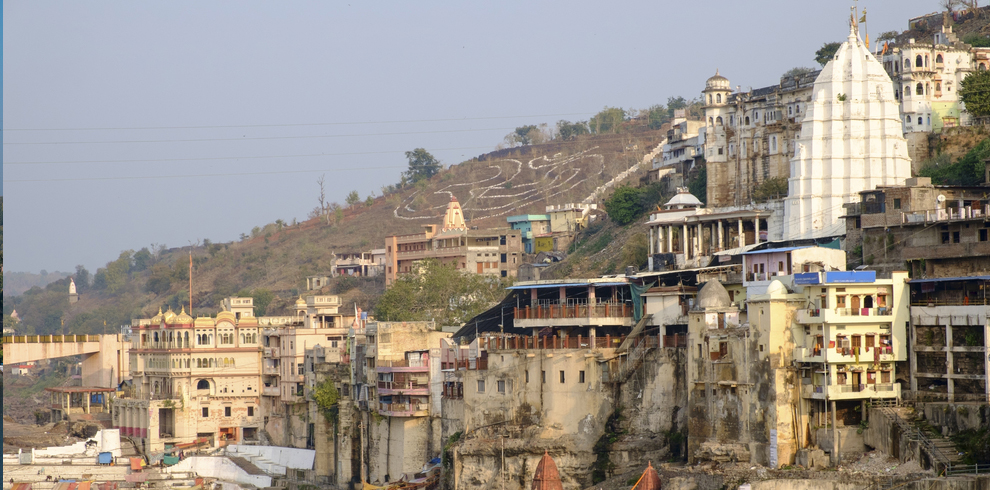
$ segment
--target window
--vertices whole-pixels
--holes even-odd
[[[846,383],[846,378],[847,374],[844,372],[838,372],[836,378],[837,380],[837,384],[841,385],[845,385]]]
[[[960,241],[960,232],[958,231],[954,231],[956,232],[952,232],[952,242],[955,243],[959,243]]]
[[[751,117],[747,116],[745,118],[745,125],[750,125],[750,118]]]
[[[201,412],[202,410],[202,417],[205,418],[209,416],[209,407],[202,407]]]
[[[565,383],[565,371],[561,370],[559,372],[559,381],[561,384]]]
[[[226,406],[225,408],[224,406],[224,416],[227,417],[231,417],[231,408],[230,406]]]
[[[943,62],[943,57],[941,54],[937,54],[936,59],[936,63],[938,64],[942,64]]]
[[[716,103],[721,103],[722,101],[722,95],[720,94],[716,94]]]
[[[203,379],[204,380],[199,380],[197,384],[197,390],[209,390],[209,383],[207,380]]]
[[[979,241],[988,241],[988,230],[985,228],[979,230]]]
[[[586,371],[583,370],[579,371],[579,383],[585,383],[585,372]]]
[[[247,406],[247,414],[249,417],[254,416],[254,408],[253,406],[249,406],[248,408]]]
[[[924,93],[924,89],[923,84],[919,82],[919,83],[916,84],[916,90],[915,88],[916,95],[923,95]]]
[[[546,371],[541,371],[541,383],[546,383]]]
[[[485,391],[485,381],[484,379],[481,379],[477,380],[477,389],[478,393],[484,393]]]
[[[894,198],[893,203],[894,209],[901,209],[901,199],[899,198]]]
[[[916,58],[915,63],[915,67],[922,67],[923,65],[923,59],[921,55],[917,55]]]
[[[941,232],[941,243],[944,244],[948,244],[949,242],[949,232]]]
[[[525,383],[527,383],[528,384],[530,380],[530,374],[528,370],[526,371],[525,372]]]
[[[718,147],[717,152],[718,155],[723,155],[723,147]]]
[[[501,263],[507,263],[507,254],[505,253],[501,253],[500,255],[500,259]]]
[[[498,380],[497,383],[497,389],[498,393],[504,394],[505,392],[505,381],[503,380]]]
[[[882,371],[881,374],[881,383],[890,383],[890,379],[891,375],[890,371]]]
[[[838,308],[845,308],[846,306],[846,296],[844,295],[837,295],[836,298],[836,304]]]

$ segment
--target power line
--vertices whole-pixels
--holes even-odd
[[[322,126],[388,124],[438,122],[488,120],[564,116],[588,115],[593,113],[579,113],[548,114],[536,115],[506,116],[473,117],[469,118],[453,118],[406,120],[367,121],[345,122],[303,123],[281,124],[231,125],[178,126],[154,126],[132,127],[108,127],[86,128],[4,128],[3,131],[86,131],[109,130],[148,130],[177,129],[199,129],[232,128],[286,127],[303,127]]]
[[[78,144],[105,144],[128,143],[156,143],[189,142],[233,141],[256,140],[275,140],[331,138],[372,136],[410,135],[429,134],[474,132],[511,130],[515,128],[486,128],[482,129],[470,129],[423,131],[396,132],[386,133],[371,133],[323,135],[289,136],[244,137],[238,138],[207,138],[185,139],[143,140],[114,140],[96,141],[32,142],[4,142],[3,145],[55,145]]]
[[[180,158],[146,159],[120,160],[86,160],[52,161],[20,162],[4,162],[4,165],[29,165],[52,164],[78,164],[101,163],[140,163],[194,161],[253,159],[282,158],[300,158],[330,156],[348,156],[382,154],[402,153],[406,150],[392,150],[390,151],[350,152],[342,153],[327,153],[284,155],[244,156],[210,157]],[[462,150],[484,149],[491,148],[490,146],[482,146],[478,147],[462,147],[430,149],[431,152]]]
[[[145,176],[113,177],[71,178],[41,179],[11,179],[5,180],[6,183],[23,182],[62,182],[85,181],[141,180],[162,179],[192,178],[213,177],[229,177],[286,174],[325,172],[357,170],[370,170],[404,168],[408,168],[408,165],[395,165],[397,166],[355,167],[328,169],[290,170],[262,172],[239,172],[233,173],[229,172],[208,174],[193,174],[171,175]]]

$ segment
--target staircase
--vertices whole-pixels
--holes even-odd
[[[929,459],[935,472],[940,475],[957,471],[966,466],[962,464],[962,458],[954,444],[946,437],[925,430],[916,423],[913,424],[906,419],[908,415],[906,408],[885,406],[878,409],[889,417],[901,428],[903,436],[910,441],[916,442]]]

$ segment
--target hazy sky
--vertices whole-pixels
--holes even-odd
[[[6,228],[6,271],[70,270],[81,263],[93,271],[124,251],[155,243],[180,246],[205,238],[223,242],[277,219],[304,218],[317,202],[316,178],[326,172],[330,200],[341,201],[353,189],[364,197],[397,180],[407,163],[402,152],[423,146],[449,165],[489,151],[517,125],[586,119],[606,105],[642,109],[675,95],[696,98],[717,67],[735,85],[759,87],[774,84],[789,67],[814,65],[814,53],[824,42],[844,40],[848,32],[849,3],[795,0],[591,2],[313,2],[118,1],[78,2],[3,1],[3,168]],[[908,18],[936,10],[936,0],[860,1],[867,10],[870,35],[907,26]]]

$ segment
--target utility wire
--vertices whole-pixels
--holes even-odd
[[[74,178],[36,179],[10,179],[4,181],[8,183],[21,182],[63,182],[88,181],[140,180],[190,178],[251,176],[264,175],[291,174],[323,172],[358,170],[371,170],[404,168],[408,168],[408,165],[396,165],[394,166],[354,167],[326,169],[289,170],[279,171],[257,172],[240,172],[234,173],[226,172],[222,173],[202,174],[165,175],[149,176],[108,177]]]
[[[238,138],[206,138],[184,139],[142,140],[116,140],[94,141],[65,141],[43,142],[4,142],[3,145],[15,145],[19,146],[30,145],[56,145],[79,144],[107,144],[130,143],[157,143],[190,142],[234,141],[257,140],[277,140],[331,138],[350,137],[379,136],[407,135],[475,132],[511,130],[515,128],[485,128],[483,129],[468,129],[400,132],[382,133],[370,133],[322,135],[288,136],[242,137]]]
[[[108,130],[136,130],[189,129],[238,128],[281,127],[303,127],[322,126],[386,124],[440,122],[487,120],[545,117],[573,116],[593,114],[594,113],[576,113],[549,114],[535,115],[507,116],[474,117],[409,120],[364,121],[346,122],[303,123],[281,124],[229,125],[179,126],[107,127],[81,128],[5,128],[1,131],[13,132],[18,131],[85,131]]]

